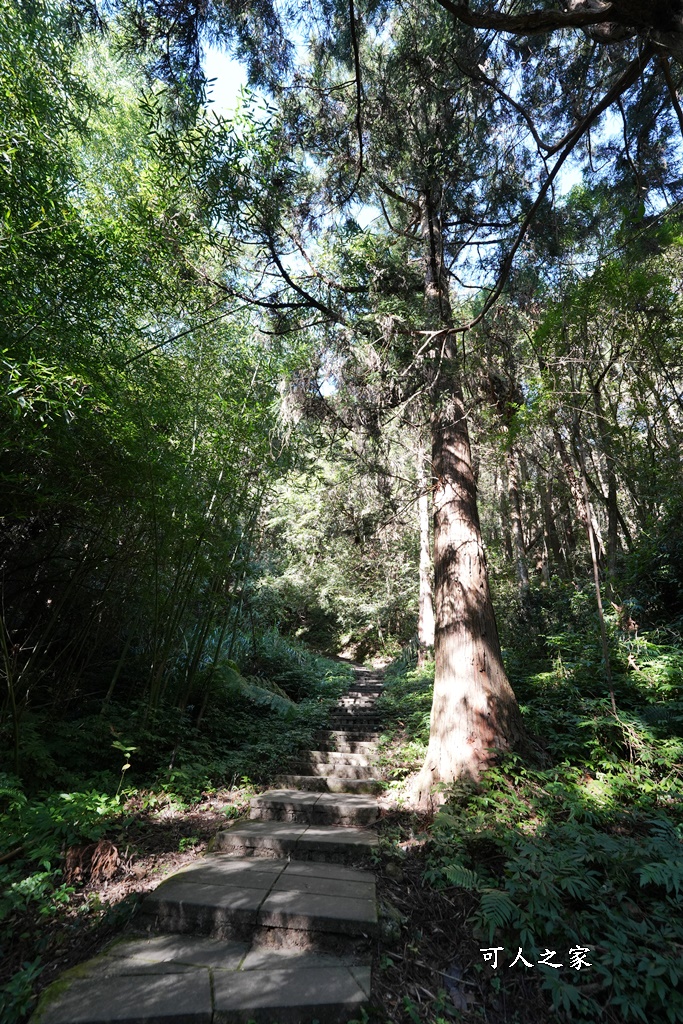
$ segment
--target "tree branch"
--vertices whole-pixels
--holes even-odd
[[[276,265],[281,276],[289,286],[294,291],[304,299],[307,304],[319,310],[335,322],[344,324],[344,322],[341,316],[333,309],[313,296],[294,281],[289,273],[284,267],[275,246],[273,238],[269,235],[268,244],[272,258]]]
[[[418,214],[420,209],[418,202],[409,199],[403,196],[389,185],[386,181],[379,179],[378,182],[379,188],[388,196],[396,201],[409,207]]]
[[[450,0],[435,0],[441,6],[458,20],[471,27],[504,32],[517,35],[538,34],[569,28],[583,28],[617,19],[613,2],[598,10],[592,9],[561,11],[536,10],[520,15],[509,15],[497,11],[477,12],[472,11],[467,4],[455,3]]]
[[[568,142],[539,191],[537,197],[525,216],[512,247],[504,259],[497,283],[487,298],[481,311],[472,321],[462,327],[456,328],[457,331],[466,331],[480,323],[499,297],[508,279],[515,256],[535,216],[538,209],[551,187],[560,170],[580,139],[601,114],[629,88],[634,84],[656,52],[652,44],[648,44],[640,55],[631,62],[624,73],[603,98],[578,124],[573,131]]]
[[[682,136],[683,134],[683,112],[676,87],[671,75],[668,56],[660,56],[659,61],[662,68],[668,89],[678,120]]]
[[[124,368],[136,361],[169,344],[191,334],[220,320],[232,314],[237,311],[231,309],[223,312],[210,319],[183,330],[149,347],[126,360],[123,364]]]
[[[354,0],[349,0],[349,17],[355,75],[356,99],[356,115],[355,119],[359,148],[359,155],[357,175],[351,190],[342,203],[347,203],[357,191],[364,169],[363,131],[362,112],[363,93],[360,60],[360,54],[354,5]]]

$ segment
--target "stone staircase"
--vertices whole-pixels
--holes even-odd
[[[366,868],[378,840],[368,827],[379,817],[376,794],[383,787],[372,765],[379,721],[373,705],[382,688],[377,674],[356,668],[356,681],[332,714],[329,728],[316,736],[316,750],[302,753],[293,773],[277,777],[277,788],[252,799],[250,817],[215,835],[209,854],[165,880],[143,901],[140,918],[148,933],[118,942],[101,955],[66,974],[46,991],[30,1024],[280,1024],[340,1024],[357,1015],[371,993],[370,941],[377,929],[374,874]]]

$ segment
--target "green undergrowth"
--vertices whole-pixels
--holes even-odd
[[[63,717],[33,714],[22,721],[21,776],[12,771],[13,765],[0,763],[0,958],[6,969],[0,973],[0,1020],[5,1024],[22,1021],[33,1005],[36,986],[45,965],[67,935],[92,924],[93,916],[112,917],[118,909],[73,902],[75,889],[64,877],[65,854],[70,848],[108,838],[120,845],[133,821],[172,811],[176,815],[212,793],[231,791],[226,816],[238,816],[254,791],[254,784],[266,783],[294,759],[298,750],[312,746],[312,736],[352,678],[349,668],[311,654],[302,646],[272,634],[233,652],[239,660],[221,662],[213,676],[211,696],[200,719],[197,706],[178,707],[164,702],[151,709],[144,700],[80,705]],[[181,839],[181,852],[197,840]],[[21,948],[21,965],[16,964],[16,950]]]
[[[376,704],[381,713],[384,731],[380,748],[380,763],[386,776],[400,789],[400,784],[405,777],[420,767],[426,751],[428,741],[434,672],[434,666],[431,662],[417,669],[409,658],[399,658],[389,665],[384,676],[385,687]]]
[[[480,953],[473,955],[473,974],[499,1001],[507,989],[511,1007],[520,972],[545,994],[549,1018],[588,1024],[599,1022],[674,1022],[683,1019],[683,652],[672,632],[641,636],[611,632],[617,717],[612,713],[597,645],[573,632],[547,638],[548,659],[543,667],[536,661],[509,654],[508,667],[531,740],[531,753],[508,755],[477,784],[463,781],[451,787],[432,828],[425,882],[449,895],[466,892],[477,903],[468,920],[475,950],[499,948],[497,969]],[[389,730],[402,745],[396,773],[416,767],[428,734],[433,665],[420,670],[401,666],[388,674],[383,702]],[[510,966],[520,948],[531,967]],[[590,967],[572,967],[583,948]],[[559,968],[540,963],[550,950]],[[482,1019],[471,1009],[461,1019],[471,1021]]]

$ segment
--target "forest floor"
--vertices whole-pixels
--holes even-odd
[[[376,872],[383,924],[374,951],[372,1022],[398,1024],[457,1020],[501,1024],[523,1019],[529,1024],[543,1024],[552,1020],[537,987],[524,979],[498,996],[483,979],[479,983],[469,968],[478,954],[478,944],[467,922],[475,901],[464,891],[443,893],[423,884],[430,818],[386,810],[378,826],[383,854]],[[226,824],[226,819],[246,810],[253,786],[217,792],[193,806],[181,808],[172,803],[153,811],[141,807],[136,811],[134,799],[125,807],[129,817],[124,834],[113,829],[105,839],[116,847],[121,861],[110,879],[86,876],[74,884],[74,891],[64,912],[46,921],[26,919],[24,935],[27,941],[35,929],[40,929],[44,968],[33,990],[38,993],[64,971],[98,954],[126,927],[143,895],[157,886],[162,879],[205,853],[209,840]],[[8,978],[22,960],[21,941],[3,965],[2,973]]]
[[[498,993],[470,971],[480,946],[467,922],[475,900],[462,890],[443,893],[423,884],[430,820],[397,812],[387,813],[378,826],[384,848],[403,851],[400,866],[391,854],[384,854],[376,872],[383,924],[374,952],[372,1022],[404,1024],[455,1020],[501,1024],[523,1019],[528,1024],[546,1024],[553,1020],[536,984],[521,975],[516,985]],[[125,841],[113,831],[108,840],[121,843],[121,862],[110,880],[88,878],[76,887],[65,913],[45,923],[27,921],[27,928],[40,927],[43,934],[45,967],[35,988],[38,993],[64,971],[98,954],[127,925],[143,895],[157,886],[162,879],[205,853],[210,838],[227,823],[223,806],[235,806],[236,791],[224,791],[199,804],[181,810],[170,807],[154,813],[141,812],[126,830]]]
[[[462,1024],[556,1024],[558,1017],[550,1011],[536,979],[524,973],[498,989],[495,979],[473,969],[481,960],[481,940],[474,935],[470,919],[477,900],[463,889],[437,890],[424,882],[431,819],[397,813],[385,817],[381,831],[396,851],[402,851],[400,862],[386,851],[378,876],[378,898],[380,905],[394,909],[397,928],[382,930],[376,949],[373,978],[373,1000],[376,1010],[371,1020],[380,1024],[444,1024],[456,1020]],[[400,835],[412,836],[406,840],[396,839]]]
[[[511,756],[472,789],[454,787],[447,805],[435,820],[401,809],[401,791],[424,757],[431,696],[431,672],[398,665],[387,670],[382,704],[385,726],[379,757],[389,787],[380,799],[379,850],[375,865],[381,925],[374,949],[372,1002],[361,1024],[552,1024],[556,1021],[667,1024],[683,1019],[680,990],[681,918],[680,729],[677,707],[658,699],[657,678],[639,671],[621,679],[622,719],[616,723],[603,696],[594,696],[593,672],[572,687],[549,671],[516,680],[527,719],[546,743],[537,761]],[[128,925],[142,896],[168,875],[204,853],[211,837],[248,810],[250,798],[261,788],[243,783],[204,792],[194,801],[140,789],[134,791],[102,832],[100,841],[115,851],[109,872],[68,876],[42,900],[17,885],[26,907],[13,904],[13,939],[2,948],[0,984],[14,1000],[10,1024],[20,1024],[30,1012],[36,995],[62,971],[95,955]],[[578,973],[567,966],[567,950],[578,942],[591,947],[593,970]],[[539,969],[542,947],[563,950],[564,972]],[[481,958],[483,948],[504,948],[497,972]],[[522,944],[535,969],[509,962]],[[669,676],[662,671],[660,688],[668,698]],[[646,722],[649,707],[656,716],[654,727]],[[650,702],[645,704],[636,686],[643,687]]]
[[[237,789],[218,791],[189,807],[181,807],[170,798],[164,807],[145,808],[144,794],[139,793],[123,807],[126,817],[125,832],[114,828],[106,834],[104,841],[113,845],[119,860],[111,877],[105,878],[85,869],[81,878],[73,880],[73,890],[61,913],[46,918],[37,910],[27,914],[17,941],[13,945],[10,955],[4,957],[0,971],[0,985],[5,984],[26,960],[27,951],[39,947],[44,967],[36,981],[34,993],[39,993],[65,970],[97,954],[127,924],[145,893],[155,888],[163,878],[205,853],[209,841],[226,823],[226,818],[233,818],[246,811],[255,788],[243,786]],[[41,935],[38,943],[35,938],[37,931]]]
[[[477,900],[463,889],[436,890],[424,881],[433,818],[399,810],[395,793],[388,790],[380,800],[382,815],[377,825],[381,853],[375,866],[381,926],[374,948],[372,1003],[362,1024],[444,1024],[456,1020],[468,1024],[549,1024],[554,1020],[535,980],[522,973],[498,992],[488,976],[472,968],[482,957],[469,920]],[[64,971],[98,954],[127,926],[143,896],[163,879],[205,853],[210,839],[230,821],[248,812],[250,797],[265,787],[249,784],[213,792],[187,807],[171,798],[159,805],[153,795],[139,792],[124,805],[125,827],[108,830],[102,841],[114,847],[119,860],[109,879],[85,869],[81,877],[72,879],[73,891],[62,912],[45,921],[27,920],[24,935],[28,945],[33,930],[40,927],[43,969],[33,989],[36,995]],[[400,760],[409,736],[399,730],[384,747],[384,764]],[[23,962],[21,941],[1,971],[7,978]]]

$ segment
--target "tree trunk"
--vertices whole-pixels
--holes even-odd
[[[606,500],[608,517],[607,538],[607,574],[608,594],[612,599],[616,571],[619,540],[618,527],[619,523],[618,490],[613,446],[612,426],[605,413],[602,402],[599,383],[592,383],[593,402],[596,415],[596,420],[605,462],[607,481],[607,496]]]
[[[507,469],[508,492],[510,511],[511,531],[514,548],[514,558],[521,603],[524,611],[528,610],[530,586],[522,525],[521,506],[519,496],[518,473],[514,449],[511,445],[506,455]]]
[[[522,735],[521,716],[503,666],[480,531],[472,457],[463,396],[459,381],[456,339],[448,329],[452,324],[447,277],[443,263],[439,190],[425,189],[422,199],[422,235],[426,247],[425,302],[429,328],[441,332],[435,343],[435,372],[431,387],[432,407],[431,419],[434,515],[435,679],[430,725],[430,738],[425,762],[414,784],[413,797],[417,807],[429,809],[440,800],[433,787],[460,777],[476,778],[495,757],[497,751],[509,749]]]
[[[420,440],[417,456],[418,498],[419,527],[420,539],[418,640],[419,642],[418,665],[424,664],[428,650],[434,646],[434,632],[435,626],[431,576],[431,565],[429,519],[428,484],[425,468],[425,454],[423,444]]]
[[[539,474],[539,488],[542,514],[543,518],[545,542],[552,555],[555,569],[561,571],[566,560],[557,531],[552,505],[552,492],[546,488],[541,476]]]
[[[500,489],[498,495],[498,508],[500,520],[504,553],[506,559],[510,564],[514,564],[514,554],[512,536],[510,525],[511,518],[510,513],[509,482],[506,462],[504,462],[501,471],[501,478]]]
[[[592,527],[592,519],[585,464],[582,450],[581,453],[581,482],[586,511],[586,521],[594,583],[599,624],[605,676],[610,697],[613,714],[617,717],[617,711],[611,671],[609,643],[606,628],[600,588],[600,572],[597,546]]]

